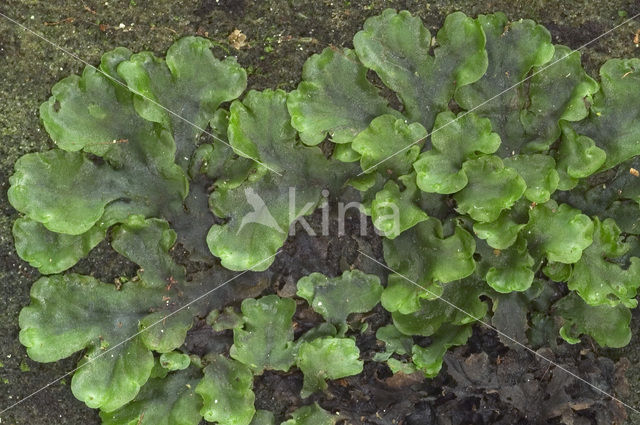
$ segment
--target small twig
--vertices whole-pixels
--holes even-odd
[[[44,22],[43,25],[48,26],[55,26],[59,25],[63,23],[73,23],[75,20],[76,19],[72,17],[68,17],[60,21],[52,22]]]

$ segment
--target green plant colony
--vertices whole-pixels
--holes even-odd
[[[304,375],[302,398],[327,387],[327,381],[360,373],[364,365],[354,337],[362,329],[349,322],[350,313],[368,312],[380,302],[394,321],[376,330],[384,349],[369,360],[387,363],[393,372],[438,374],[447,348],[467,342],[475,319],[523,322],[531,347],[554,343],[557,333],[573,344],[585,333],[602,346],[622,347],[631,339],[629,324],[640,279],[639,241],[640,59],[611,59],[601,67],[599,83],[584,72],[579,53],[552,43],[549,31],[529,19],[511,22],[501,13],[472,18],[460,13],[450,14],[435,37],[411,13],[389,10],[368,20],[353,41],[354,49],[329,48],[307,59],[299,87],[290,94],[278,89],[246,92],[246,73],[233,58],[215,59],[209,40],[187,36],[170,47],[165,59],[119,47],[105,54],[99,66],[61,80],[40,110],[43,124],[58,148],[21,156],[10,179],[9,201],[21,214],[13,229],[17,253],[43,274],[31,288],[31,304],[20,312],[20,340],[33,360],[49,363],[84,351],[70,385],[75,396],[100,412],[104,424],[196,425],[203,419],[223,425],[274,424],[274,414],[254,409],[253,378],[266,370],[287,371],[296,366]],[[353,270],[333,278],[314,273],[297,282],[297,295],[322,316],[325,322],[294,339],[295,300],[272,295],[256,298],[268,284],[269,267],[297,216],[289,214],[288,188],[296,189],[295,209],[321,203],[323,188],[335,193],[351,185],[383,238],[384,260],[393,273],[380,277]],[[123,278],[116,285],[67,271],[105,238],[118,253],[140,266],[137,275]],[[195,317],[204,317],[216,331],[233,330],[233,346],[200,357],[186,352],[183,344]],[[247,189],[261,195],[278,226],[240,222],[252,210],[244,198]],[[336,418],[313,403],[296,411],[285,424],[332,424]],[[179,243],[190,259],[209,266],[190,273],[170,253]],[[394,109],[370,79],[371,70],[397,97],[401,106]],[[426,347],[415,343],[413,335],[430,337]],[[189,302],[218,286],[220,290],[194,303]],[[200,138],[207,127],[217,140]],[[241,301],[241,311],[224,306]],[[333,147],[326,156],[318,145]],[[399,210],[398,224],[389,218]]]

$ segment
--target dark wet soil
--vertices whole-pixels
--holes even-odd
[[[511,19],[532,18],[548,27],[555,41],[576,49],[640,11],[640,3],[634,0],[591,1],[587,0],[498,0],[482,2],[475,0],[403,1],[249,0],[65,1],[8,0],[0,3],[0,11],[95,65],[104,51],[120,46],[163,54],[172,41],[184,35],[198,34],[214,39],[218,56],[233,55],[249,70],[249,88],[295,88],[305,59],[329,45],[350,46],[352,37],[366,19],[387,7],[406,9],[421,16],[431,30],[439,28],[447,14],[459,9],[470,15],[504,10]],[[434,424],[618,424],[624,422],[625,410],[536,356],[503,346],[493,332],[477,327],[469,344],[448,353],[443,373],[433,381],[411,375],[394,378],[384,365],[368,361],[363,374],[331,383],[327,393],[312,396],[325,408],[341,415],[346,423],[425,425]],[[48,97],[51,86],[63,77],[81,70],[84,64],[0,17],[0,410],[75,368],[79,355],[54,364],[41,364],[30,361],[18,340],[18,313],[29,302],[28,291],[39,274],[18,258],[12,246],[11,226],[17,215],[5,199],[14,161],[25,153],[52,147],[38,119],[38,105]],[[632,324],[635,336],[627,349],[602,351],[587,343],[576,346],[561,344],[556,350],[543,352],[557,363],[635,406],[640,405],[640,359],[639,316],[636,312]],[[380,256],[380,241],[358,237],[353,235],[308,239],[301,233],[290,240],[273,269],[278,279],[271,292],[286,291],[302,275],[317,270],[333,276],[352,266],[376,273],[375,265],[354,255],[354,246]],[[68,376],[2,416],[2,424],[99,424],[98,414],[72,397]],[[301,377],[298,373],[282,374],[268,373],[256,380],[257,407],[274,410],[281,418],[300,404]],[[639,51],[633,40],[640,22],[629,23],[583,49],[583,59],[593,75],[607,58],[639,56]],[[103,243],[78,267],[106,279],[131,271],[131,265],[124,262]],[[366,359],[378,349],[373,334],[389,317],[380,309],[365,319],[370,327],[357,341]],[[247,35],[247,45],[236,51],[226,38],[235,28]],[[212,337],[208,331],[191,334],[192,348]],[[630,415],[626,424],[640,423],[640,416]]]

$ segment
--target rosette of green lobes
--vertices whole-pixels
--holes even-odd
[[[556,169],[556,163],[552,157],[544,154],[521,154],[505,158],[503,162],[505,166],[516,170],[523,179],[526,185],[526,189],[523,196],[531,202],[539,203],[543,203],[549,200],[553,192],[557,189],[559,181],[559,175]]]
[[[602,149],[606,154],[606,158],[600,169],[608,169],[628,159],[640,154],[640,100],[638,96],[638,86],[640,82],[640,59],[613,59],[606,62],[600,69],[600,91],[594,95],[589,117],[585,120],[571,125],[576,132],[593,140],[598,148]]]
[[[562,135],[556,155],[558,159],[557,164],[557,168],[559,180],[558,185],[558,189],[563,190],[568,190],[574,188],[578,183],[579,179],[586,178],[598,171],[604,163],[606,159],[606,152],[600,148],[595,144],[594,140],[586,136],[578,135],[572,127],[566,123],[561,124],[562,130]]]
[[[390,324],[379,328],[376,332],[376,339],[385,343],[385,351],[377,353],[372,360],[376,361],[386,361],[394,354],[404,355],[411,352],[413,344],[413,339],[401,333],[394,325]]]
[[[228,133],[230,143],[237,154],[259,161],[254,170],[241,184],[235,185],[218,184],[210,197],[210,205],[215,215],[227,219],[226,223],[212,226],[206,239],[212,253],[220,258],[223,266],[232,270],[243,270],[252,269],[258,271],[267,269],[274,260],[274,256],[287,238],[290,225],[300,217],[312,213],[322,198],[322,189],[334,190],[342,186],[347,172],[354,168],[350,165],[326,159],[319,148],[306,146],[298,142],[286,105],[287,95],[282,90],[250,91],[242,101],[235,101],[231,106]]]
[[[292,320],[296,307],[294,300],[287,298],[281,298],[275,295],[270,295],[257,299],[248,298],[244,300],[241,307],[243,316],[241,325],[233,329],[234,335],[234,343],[230,350],[230,356],[249,367],[255,375],[262,374],[265,369],[287,371],[294,363],[293,324]]]
[[[425,347],[418,345],[413,345],[411,350],[413,363],[416,369],[422,371],[426,377],[435,377],[441,369],[444,356],[449,347],[465,344],[472,332],[470,324],[478,320],[483,320],[488,310],[488,305],[479,298],[486,295],[493,295],[492,291],[480,280],[474,276],[453,282],[445,286],[441,298],[433,300],[421,299],[416,310],[407,314],[397,311],[392,312],[393,323],[400,333],[409,336],[417,335],[430,337],[430,344]]]
[[[416,368],[424,373],[425,377],[432,378],[437,376],[442,367],[444,356],[450,347],[464,345],[472,333],[472,327],[469,325],[459,326],[447,324],[439,328],[437,332],[431,336],[431,344],[425,348],[418,345],[413,345],[412,350],[412,360]]]
[[[21,217],[14,222],[13,233],[16,251],[21,258],[29,262],[31,266],[37,268],[41,274],[52,274],[61,272],[75,265],[77,261],[85,256],[101,241],[105,238],[106,230],[106,225],[98,225],[79,235],[71,235],[53,232],[49,230],[40,223],[25,217]]]
[[[530,20],[509,22],[503,13],[480,15],[477,19],[486,35],[486,49],[488,56],[488,68],[480,80],[456,90],[455,101],[463,108],[491,120],[493,129],[500,135],[502,142],[498,154],[503,157],[519,153],[542,152],[547,150],[560,134],[559,120],[576,121],[582,119],[588,114],[585,102],[598,88],[597,83],[587,75],[581,66],[579,53],[573,52],[565,46],[552,46],[550,33],[543,27]]]
[[[500,138],[498,134],[492,132],[490,120],[479,118],[476,114],[463,112],[457,116],[448,110],[437,115],[435,122],[434,131],[431,137],[432,149],[423,152],[413,166],[417,174],[417,183],[419,188],[424,191],[445,194],[455,193],[463,189],[468,184],[468,177],[463,167],[465,161],[476,157],[482,154],[492,154],[500,147]]]
[[[430,218],[404,232],[393,240],[387,239],[383,240],[384,256],[387,266],[396,273],[389,276],[388,284],[382,294],[381,301],[384,308],[392,312],[411,313],[420,309],[421,299],[434,299],[441,295],[446,284],[466,277],[472,274],[476,266],[473,256],[476,247],[474,237],[458,225],[452,226],[448,222],[449,234],[445,236],[441,222],[435,218]]]
[[[459,12],[449,15],[436,37],[437,45],[432,54],[432,38],[419,17],[415,17],[406,11],[398,12],[387,8],[381,15],[370,18],[365,22],[364,29],[355,35],[354,44],[357,55],[365,66],[375,71],[385,84],[397,93],[404,106],[404,114],[409,121],[421,123],[427,130],[432,127],[437,114],[448,109],[448,104],[457,89],[474,82],[481,78],[487,68],[487,54],[485,50],[485,36],[479,23]]]
[[[181,282],[185,280],[186,274],[184,267],[176,264],[169,253],[176,241],[176,233],[171,229],[166,221],[158,219],[146,219],[139,215],[130,215],[121,225],[115,226],[112,232],[112,248],[140,266],[138,276],[147,286],[162,287],[172,282]]]
[[[173,313],[176,305],[184,303],[187,296],[194,295],[185,287],[169,289],[164,276],[183,279],[184,270],[170,261],[168,252],[176,235],[169,230],[167,223],[153,218],[143,221],[135,216],[114,230],[113,245],[116,250],[128,258],[153,270],[140,272],[140,280],[124,283],[119,291],[114,285],[100,282],[92,277],[72,274],[41,277],[31,289],[31,304],[20,312],[20,341],[25,346],[30,357],[37,361],[49,362],[68,357],[78,351],[86,349],[70,384],[74,395],[90,407],[113,411],[132,400],[149,377],[153,366],[152,350],[163,353],[171,352],[182,344],[192,323],[193,312],[189,308]],[[172,317],[161,320],[171,313]],[[188,295],[181,296],[182,290]]]
[[[621,304],[629,308],[637,307],[636,292],[640,284],[640,259],[636,257],[622,258],[632,249],[632,243],[638,244],[637,238],[631,238],[629,242],[623,242],[621,235],[621,231],[612,219],[607,219],[601,222],[598,218],[594,218],[593,243],[585,249],[581,258],[573,267],[573,271],[567,282],[569,289],[575,291],[590,305],[605,305],[614,306]]]
[[[204,370],[204,377],[197,386],[195,390],[203,399],[202,415],[206,421],[218,423],[220,425],[249,425],[256,412],[254,405],[255,396],[252,389],[253,385],[253,376],[249,368],[241,363],[220,354],[208,356],[209,363]]]
[[[549,261],[567,264],[575,263],[579,261],[584,250],[593,243],[594,225],[591,219],[576,209],[566,204],[558,205],[555,201],[551,200],[544,204],[537,205],[529,210],[529,221],[522,231],[527,240],[529,253],[537,260],[546,257]]]
[[[246,71],[237,64],[233,56],[221,61],[214,57],[211,51],[212,41],[203,38],[193,37],[185,37],[172,45],[167,52],[166,60],[158,59],[149,52],[144,52],[134,55],[127,61],[118,66],[118,73],[136,93],[134,104],[137,112],[146,119],[160,124],[171,131],[176,141],[176,161],[185,168],[198,139],[221,103],[235,99],[243,92],[246,86]]]
[[[132,214],[165,218],[178,222],[184,215],[183,203],[188,191],[185,157],[190,157],[202,128],[213,115],[219,103],[236,98],[245,88],[245,72],[232,60],[218,61],[208,49],[210,42],[200,38],[188,37],[176,42],[169,50],[166,61],[153,57],[149,52],[134,55],[126,49],[119,48],[104,55],[99,70],[88,66],[82,75],[65,78],[51,89],[53,96],[41,106],[40,112],[45,128],[60,149],[25,155],[16,163],[15,173],[10,180],[9,199],[12,205],[27,216],[15,224],[18,253],[44,273],[59,272],[73,265],[103,238],[108,227]],[[200,130],[173,116],[162,107],[177,109],[184,119],[196,123]],[[141,93],[158,103],[141,98]],[[184,169],[175,163],[176,151],[179,163]]]
[[[495,249],[503,250],[514,244],[518,237],[520,231],[527,225],[529,218],[530,204],[523,198],[514,204],[512,208],[508,210],[504,210],[494,222],[477,222],[473,224],[473,230],[477,237],[486,240],[487,244]]]
[[[392,312],[393,323],[402,334],[409,335],[432,336],[445,324],[461,326],[483,319],[488,310],[488,305],[479,298],[484,295],[491,295],[492,291],[484,282],[473,276],[445,285],[442,295],[437,299],[419,299],[417,309],[409,313],[404,313],[398,310]]]
[[[615,306],[603,305],[588,305],[581,297],[574,293],[571,293],[553,305],[554,314],[563,322],[560,331],[561,337],[571,344],[579,343],[581,334],[590,335],[600,346],[618,348],[626,346],[632,337],[630,326],[632,312],[621,304]]]
[[[132,400],[149,377],[155,360],[151,350],[168,352],[180,346],[183,342],[192,320],[192,312],[185,309],[185,314],[179,313],[148,331],[137,335],[139,331],[162,319],[157,313],[150,313],[151,309],[170,313],[166,297],[173,295],[162,288],[147,287],[142,281],[125,283],[119,291],[113,285],[100,282],[91,277],[72,274],[41,277],[31,289],[31,305],[22,310],[20,316],[20,340],[33,360],[44,362],[53,362],[87,348],[72,379],[71,388],[75,396],[92,408],[100,408],[106,412],[115,410]]]
[[[480,274],[495,291],[502,293],[509,293],[515,291],[525,291],[532,285],[535,274],[533,268],[535,262],[533,258],[529,253],[527,249],[527,241],[523,237],[519,237],[516,242],[507,248],[502,250],[492,248],[484,241],[477,241],[477,249],[481,257],[478,265],[478,270]]]
[[[375,275],[366,274],[358,270],[344,272],[340,277],[330,278],[320,273],[313,273],[300,279],[297,284],[297,295],[305,299],[314,310],[323,316],[326,321],[337,326],[345,326],[348,316],[353,313],[363,313],[371,311],[378,303],[383,289],[379,278]]]
[[[398,179],[401,185],[399,185],[392,180],[387,181],[383,188],[375,194],[375,198],[371,202],[370,214],[374,225],[386,238],[393,239],[401,233],[419,223],[428,219],[428,215],[420,206],[418,202],[422,200],[421,193],[416,186],[414,174],[401,176]]]
[[[287,105],[291,116],[291,124],[300,134],[301,141],[309,145],[317,145],[329,135],[332,142],[339,144],[350,143],[356,135],[366,128],[373,119],[387,113],[396,113],[379,94],[377,88],[366,79],[366,69],[352,50],[346,49],[326,48],[322,53],[311,56],[304,65],[302,77],[303,81],[299,84],[298,88],[289,94]]]
[[[103,425],[198,425],[202,419],[201,410],[203,406],[202,398],[194,391],[202,378],[202,373],[197,367],[191,367],[186,369],[177,371],[169,374],[165,377],[157,377],[151,378],[132,402],[112,412],[100,412]]]
[[[453,196],[457,203],[457,211],[468,215],[477,222],[491,222],[497,219],[502,211],[507,209],[514,205],[516,201],[520,199],[525,192],[527,186],[524,180],[516,170],[504,166],[503,161],[496,156],[484,156],[466,161],[463,165],[463,170],[468,180],[467,185]]]
[[[330,337],[321,337],[309,341],[305,341],[300,344],[296,360],[297,365],[304,375],[303,387],[300,394],[304,399],[316,391],[325,390],[328,386],[326,379],[332,380],[360,374],[363,369],[363,361],[358,359],[360,352],[354,340],[350,338]]]
[[[403,119],[391,114],[386,114],[374,119],[369,126],[357,135],[351,144],[352,150],[360,155],[360,165],[365,174],[380,170],[386,175],[397,176],[405,174],[411,171],[411,164],[416,160],[421,149],[424,144],[427,134],[426,130],[420,123],[413,123],[409,124]]]

